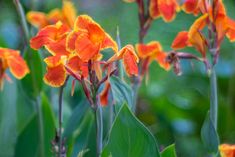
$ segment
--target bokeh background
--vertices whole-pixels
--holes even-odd
[[[177,76],[171,71],[167,72],[162,69],[155,63],[151,64],[149,78],[141,87],[139,94],[137,112],[137,116],[151,131],[156,138],[159,144],[161,149],[175,142],[178,157],[205,157],[205,151],[200,136],[200,130],[209,107],[209,79],[207,75],[203,64],[193,61],[181,61],[183,76]],[[13,83],[5,82],[3,91],[0,91],[0,157],[29,157],[38,156],[38,135],[39,129],[37,123],[37,110],[35,102],[29,98],[30,93],[23,92],[25,87],[12,77]],[[138,42],[138,26],[137,5],[134,3],[125,3],[120,0],[74,0],[78,15],[83,14],[87,14],[91,16],[115,39],[117,26],[119,27],[122,46],[128,43],[135,44]],[[88,106],[84,101],[84,96],[80,88],[77,84],[75,93],[73,97],[70,96],[71,83],[69,81],[64,98],[63,123],[65,129],[66,143],[69,156],[76,157],[79,151],[89,148],[85,156],[94,156],[95,143],[94,126],[93,124],[94,118],[89,110],[85,112],[83,106]],[[222,47],[220,59],[216,68],[218,75],[219,119],[218,129],[221,143],[235,143],[235,44],[225,40]],[[13,1],[9,0],[0,0],[0,47],[7,47],[24,51],[24,37],[20,23],[20,19],[16,11]],[[153,40],[159,40],[165,51],[171,51],[170,46],[178,31],[187,30],[196,18],[193,16],[180,12],[172,23],[164,23],[162,19],[158,19],[154,21],[145,39],[146,43]],[[46,156],[52,156],[51,145],[51,141],[55,134],[55,128],[57,125],[57,114],[58,110],[57,106],[58,92],[57,88],[52,89],[43,83],[43,91],[41,95],[41,108],[43,112],[44,132],[45,137],[44,139]],[[47,12],[54,8],[61,8],[62,2],[59,0],[20,0],[26,12],[30,10],[35,10]],[[224,0],[229,16],[235,19],[235,0]],[[184,50],[198,55],[200,54],[189,48]],[[35,34],[35,29],[31,27],[31,33]],[[107,49],[107,54],[111,52]]]

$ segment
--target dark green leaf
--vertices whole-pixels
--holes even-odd
[[[121,104],[126,103],[130,106],[131,109],[133,106],[133,92],[129,85],[124,82],[124,81],[117,77],[113,76],[110,78],[111,90],[113,98],[116,102],[117,104]]]
[[[43,80],[43,73],[41,60],[40,56],[37,51],[30,49],[28,50],[30,51],[25,52],[25,56],[24,57],[29,67],[30,71],[30,73],[23,78],[21,82],[21,85],[22,89],[27,96],[34,99],[39,95],[42,88],[43,83],[42,78]]]
[[[113,157],[160,157],[160,156],[156,142],[153,135],[150,132],[134,115],[130,110],[126,104],[124,104],[120,110],[116,118],[112,127],[110,135],[109,140],[102,153],[102,157],[109,157],[110,155]]]
[[[164,149],[161,153],[161,157],[176,157],[175,146],[175,144],[171,144],[173,145],[170,145]]]
[[[219,138],[214,126],[210,117],[210,112],[208,112],[201,130],[201,137],[205,147],[208,151],[208,152],[216,154],[218,152]]]

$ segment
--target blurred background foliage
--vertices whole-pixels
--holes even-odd
[[[141,86],[138,102],[137,117],[149,128],[156,138],[159,144],[161,149],[175,142],[178,157],[201,157],[205,156],[205,150],[200,138],[200,130],[204,119],[209,108],[209,81],[203,64],[195,62],[182,61],[183,75],[178,77],[172,71],[168,72],[164,71],[155,63],[151,64],[149,80]],[[43,84],[40,101],[35,101],[29,88],[30,84],[24,83],[13,79],[13,83],[5,82],[4,89],[0,93],[0,157],[28,157],[39,156],[40,149],[43,149],[46,157],[52,156],[51,142],[55,134],[55,129],[57,125],[58,99],[58,88],[53,89]],[[75,157],[82,150],[88,151],[85,156],[94,156],[95,143],[94,118],[85,101],[81,88],[77,84],[75,93],[73,97],[70,96],[71,82],[69,82],[66,91],[63,102],[64,106],[63,116],[64,134],[66,138],[66,143],[69,156]],[[129,43],[136,44],[138,40],[138,24],[137,7],[135,3],[125,3],[120,0],[73,0],[79,14],[88,14],[94,18],[115,39],[117,25],[119,27],[122,45]],[[217,65],[219,93],[219,132],[221,143],[235,143],[235,44],[225,40],[222,47],[220,60]],[[22,29],[13,1],[9,0],[0,0],[0,47],[7,47],[24,51],[25,47]],[[170,45],[178,31],[187,30],[196,18],[193,16],[180,12],[172,23],[165,23],[160,19],[155,20],[145,39],[146,43],[152,40],[159,40],[165,51],[171,50]],[[30,10],[36,10],[47,12],[54,8],[61,8],[61,1],[57,0],[20,0],[26,12]],[[38,120],[38,111],[42,111],[42,115],[44,139],[43,140],[44,145],[40,147]],[[235,19],[235,0],[224,0],[229,16]],[[199,54],[190,48],[184,51]],[[32,35],[36,33],[35,29],[31,28]],[[37,78],[39,85],[42,78]],[[37,108],[36,102],[40,103],[39,108]],[[110,108],[105,107],[104,113]],[[42,56],[45,50],[40,50]],[[39,66],[35,71],[41,71]],[[109,49],[105,53],[109,54]]]

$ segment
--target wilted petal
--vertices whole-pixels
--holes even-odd
[[[181,49],[189,45],[188,36],[188,32],[186,31],[181,31],[183,32],[179,32],[173,42],[171,46],[173,49],[178,50],[176,49]]]

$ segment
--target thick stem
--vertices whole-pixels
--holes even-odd
[[[217,79],[216,75],[215,66],[212,66],[211,68],[210,83],[210,117],[213,123],[216,130],[217,130],[218,113],[218,103],[217,88]]]
[[[36,106],[38,114],[38,119],[39,135],[39,148],[40,152],[39,150],[40,157],[44,157],[45,153],[44,146],[44,131],[43,118],[41,106],[41,101],[39,95],[36,99]]]
[[[100,157],[101,155],[101,154],[103,146],[103,127],[102,112],[102,108],[100,104],[99,103],[98,101],[97,106],[95,110],[96,126],[96,143],[97,155],[95,156]]]

